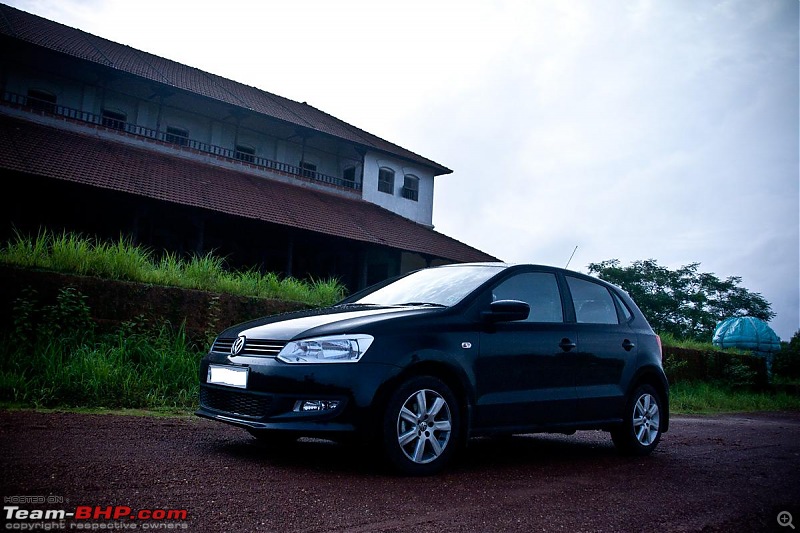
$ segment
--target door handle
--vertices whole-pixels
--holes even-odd
[[[635,346],[636,345],[629,340],[630,339],[625,339],[622,344],[623,349],[627,351],[631,351]]]
[[[564,352],[568,352],[575,348],[576,348],[576,344],[568,338],[563,338],[559,344],[559,346]]]

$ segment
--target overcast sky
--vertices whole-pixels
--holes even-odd
[[[741,276],[743,286],[766,297],[778,314],[771,324],[784,341],[800,328],[799,70],[799,2],[795,0],[522,0],[518,1],[412,0],[391,3],[374,0],[243,1],[210,2],[165,0],[4,0],[13,6],[133,47],[309,104],[455,170],[453,174],[437,178],[434,208],[435,229],[504,260],[565,266],[577,245],[570,268],[586,272],[587,264],[617,257],[624,263],[651,258],[672,269],[695,261],[718,277]]]

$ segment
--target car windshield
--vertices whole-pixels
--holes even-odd
[[[501,271],[506,266],[502,265],[467,265],[432,268],[417,271],[362,297],[353,303],[367,305],[423,305],[450,306],[457,304],[467,295],[487,280]]]

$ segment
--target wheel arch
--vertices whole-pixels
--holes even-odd
[[[393,392],[406,381],[415,377],[428,376],[439,379],[448,386],[457,399],[461,420],[462,433],[458,438],[463,438],[469,435],[471,406],[470,397],[471,391],[466,376],[458,369],[444,362],[427,360],[417,362],[407,367],[397,375],[381,385],[374,396],[373,405],[373,416],[375,421],[379,421]]]
[[[631,382],[631,384],[627,392],[628,397],[639,387],[643,385],[648,385],[654,388],[659,395],[662,403],[662,414],[661,429],[662,433],[667,432],[669,428],[670,418],[669,414],[670,410],[669,383],[662,369],[658,367],[643,367],[637,374]]]

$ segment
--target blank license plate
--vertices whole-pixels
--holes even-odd
[[[208,365],[207,383],[242,388],[246,388],[248,376],[249,368],[245,367],[237,367],[214,365]]]

